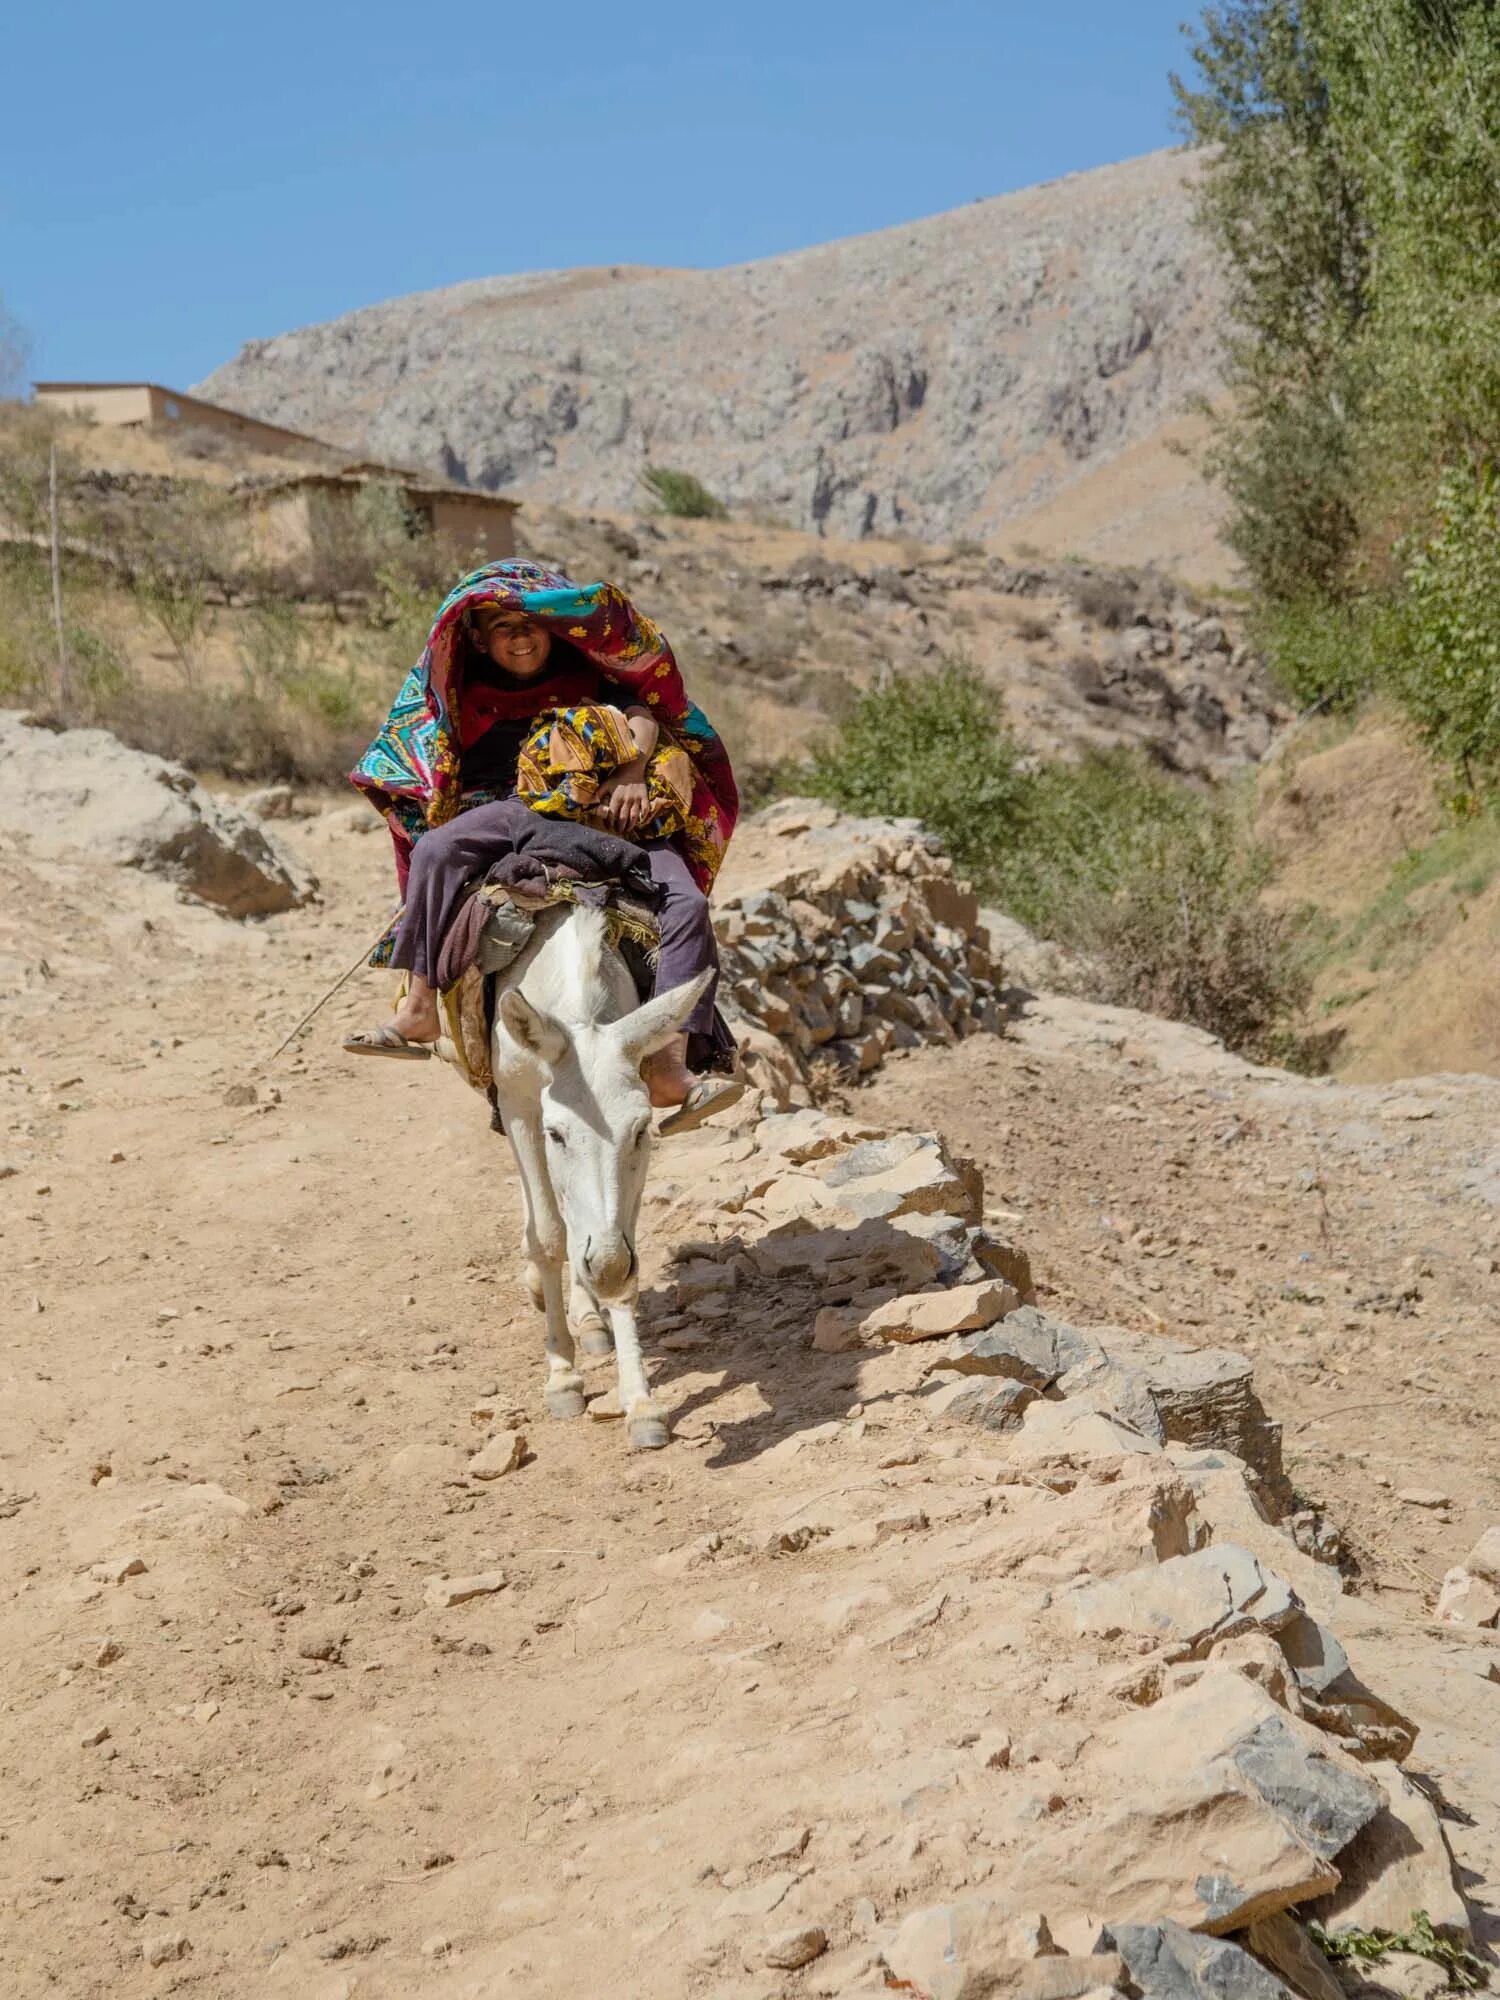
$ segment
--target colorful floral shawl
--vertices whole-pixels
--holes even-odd
[[[692,758],[695,784],[679,845],[700,888],[710,889],[738,815],[738,791],[724,745],[700,709],[688,699],[670,644],[657,626],[610,583],[579,584],[532,561],[508,560],[487,565],[464,577],[440,606],[421,660],[408,675],[382,729],[350,777],[390,823],[403,890],[412,845],[424,830],[450,820],[461,809],[458,707],[463,656],[462,624],[465,614],[483,604],[516,607],[577,649],[632,703],[654,711]]]

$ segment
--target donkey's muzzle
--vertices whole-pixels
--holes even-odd
[[[596,1296],[606,1299],[619,1296],[627,1291],[635,1281],[638,1266],[634,1246],[621,1234],[589,1238],[584,1247],[583,1274]]]

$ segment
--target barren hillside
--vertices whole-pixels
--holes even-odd
[[[1109,527],[1113,560],[1165,559],[1205,577],[1223,573],[1212,508],[1186,462],[1160,449],[1196,395],[1215,387],[1216,280],[1189,221],[1190,156],[1165,151],[857,238],[725,270],[548,272],[485,279],[371,306],[331,322],[252,342],[199,386],[208,397],[399,462],[434,464],[473,483],[586,507],[631,508],[645,462],[688,468],[735,505],[829,534],[991,535],[1046,507],[1049,547],[1073,545],[1059,505],[1074,488],[1086,488],[1085,525]],[[1119,534],[1141,507],[1144,543]],[[1104,476],[1129,453],[1120,482]]]

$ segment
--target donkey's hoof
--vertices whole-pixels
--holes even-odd
[[[668,1443],[670,1435],[666,1419],[652,1412],[643,1412],[627,1417],[627,1433],[630,1447],[635,1450],[648,1450],[664,1448]]]
[[[612,1355],[614,1351],[614,1340],[608,1327],[602,1320],[591,1316],[580,1323],[576,1331],[576,1342],[581,1351],[587,1356],[600,1357]]]
[[[582,1416],[586,1406],[582,1385],[563,1383],[555,1385],[549,1384],[545,1391],[545,1404],[549,1415],[556,1419],[570,1419]]]

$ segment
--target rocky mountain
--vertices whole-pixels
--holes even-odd
[[[703,271],[614,267],[482,279],[369,307],[328,323],[253,342],[197,387],[207,397],[395,461],[432,465],[478,485],[595,509],[639,506],[639,472],[649,463],[688,469],[737,508],[834,535],[985,536],[1059,501],[1117,462],[1128,471],[1105,516],[1152,503],[1151,485],[1191,486],[1189,468],[1152,449],[1216,379],[1217,278],[1190,222],[1193,156],[1165,150],[891,229],[737,267]]]

